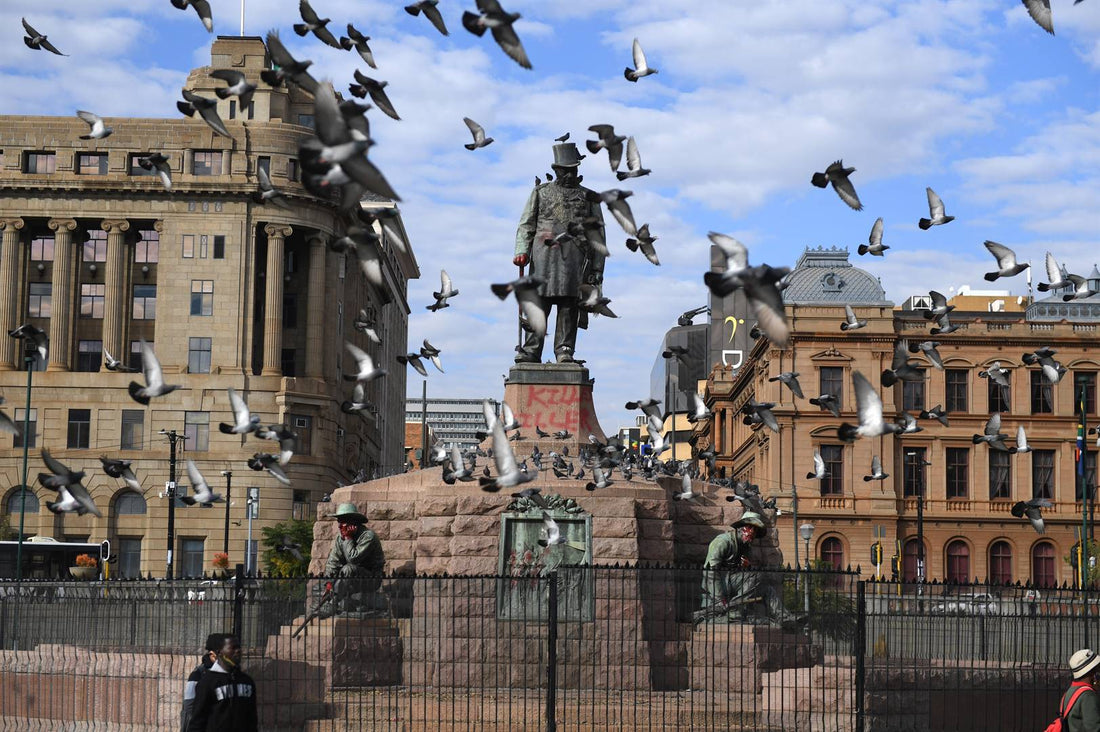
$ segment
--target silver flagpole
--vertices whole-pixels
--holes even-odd
[[[245,0],[241,0],[240,7],[240,36],[244,37],[245,33]]]

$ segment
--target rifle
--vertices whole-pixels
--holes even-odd
[[[292,639],[296,639],[320,614],[326,603],[331,600],[335,599],[335,593],[333,583],[328,583],[324,592],[313,609],[306,617],[302,624],[296,629],[292,635]]]
[[[693,624],[697,625],[709,619],[716,618],[728,615],[729,611],[736,607],[762,601],[765,598],[758,596],[747,598],[742,598],[735,600],[731,600],[727,605],[720,602],[715,602],[703,609],[693,612]]]

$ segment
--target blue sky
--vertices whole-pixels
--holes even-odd
[[[992,260],[981,245],[986,238],[1005,243],[1038,267],[1049,249],[1072,271],[1087,273],[1100,258],[1100,3],[1053,0],[1056,37],[1035,26],[1017,0],[585,0],[510,0],[504,8],[523,14],[516,27],[535,69],[523,71],[490,41],[465,32],[459,18],[474,0],[440,0],[450,37],[402,11],[401,0],[317,0],[312,4],[338,34],[349,20],[369,36],[380,69],[371,72],[357,57],[293,35],[296,0],[247,0],[246,34],[259,36],[276,27],[294,55],[315,61],[314,74],[345,90],[355,68],[385,81],[402,122],[371,114],[374,158],[404,200],[401,207],[424,277],[410,284],[410,344],[426,337],[442,349],[446,372],[429,378],[429,394],[499,398],[515,341],[514,308],[493,299],[487,284],[511,279],[515,225],[535,176],[548,172],[553,138],[567,131],[582,144],[590,124],[607,123],[636,138],[649,177],[626,182],[637,223],[650,222],[662,266],[656,268],[623,246],[624,236],[607,215],[610,251],[605,289],[619,320],[598,319],[577,341],[594,377],[597,409],[606,432],[631,420],[621,405],[644,394],[661,336],[680,312],[704,303],[709,229],[736,235],[749,246],[751,261],[790,266],[806,246],[848,246],[854,255],[878,215],[885,219],[886,258],[856,262],[878,276],[895,303],[930,288],[981,287]],[[190,68],[208,63],[210,40],[194,13],[154,0],[7,0],[0,11],[8,41],[0,45],[0,114],[71,114],[80,107],[105,116],[176,116],[174,102]],[[839,157],[858,170],[852,178],[866,209],[852,212],[831,192],[811,187],[809,177]],[[956,222],[921,233],[915,221],[926,214],[925,185],[938,191]],[[621,76],[636,36],[659,73],[632,85]],[[23,15],[71,58],[34,53],[19,41]],[[590,155],[581,167],[587,186],[600,190],[618,186],[603,155]],[[444,267],[462,292],[447,311],[426,313]],[[239,1],[213,0],[216,33],[238,33]],[[479,121],[497,142],[470,154],[463,115]],[[1027,286],[1022,275],[1004,286],[1021,295]],[[410,378],[409,393],[420,395],[420,377]]]

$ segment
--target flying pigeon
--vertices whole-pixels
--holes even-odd
[[[1045,533],[1045,527],[1041,512],[1041,508],[1048,508],[1052,506],[1052,502],[1047,499],[1038,497],[1027,501],[1021,501],[1014,504],[1011,509],[1012,515],[1018,518],[1027,518],[1037,533],[1041,534]]]
[[[50,473],[39,473],[38,480],[43,487],[59,492],[59,501],[53,503],[47,502],[47,507],[51,512],[58,513],[74,511],[79,515],[90,513],[98,517],[102,516],[86,488],[81,483],[85,475],[84,471],[73,471],[52,457],[44,447],[41,451],[42,459]]]
[[[14,422],[5,412],[0,411],[0,432],[8,433],[16,435],[21,434],[19,427]],[[0,405],[5,401],[0,396]]]
[[[352,376],[344,375],[345,380],[367,383],[386,374],[385,369],[376,368],[373,360],[370,355],[350,342],[346,342],[345,346],[356,362],[357,373]]]
[[[363,34],[354,28],[352,24],[348,22],[347,29],[348,37],[340,37],[340,46],[346,50],[351,50],[354,48],[369,67],[376,69],[377,67],[371,50],[368,44],[370,37]]]
[[[109,476],[118,479],[122,479],[129,487],[135,491],[142,492],[140,483],[131,469],[131,465],[132,461],[128,460],[113,459],[102,455],[100,458],[104,472]]]
[[[757,325],[773,344],[780,348],[786,347],[790,332],[790,328],[786,318],[786,312],[778,284],[791,270],[785,267],[775,268],[765,264],[748,268],[741,273],[738,278],[756,318]]]
[[[779,427],[777,419],[772,410],[777,404],[769,402],[757,402],[752,398],[741,408],[741,412],[745,415],[744,424],[750,424],[759,423],[763,424],[775,433],[779,434]]]
[[[451,448],[449,465],[450,469],[444,468],[443,479],[445,483],[452,485],[457,481],[468,482],[474,480],[472,467],[468,467],[463,459],[459,448],[457,444],[453,444]]]
[[[748,268],[748,251],[744,244],[730,236],[712,231],[708,233],[709,240],[720,250],[725,260],[725,269],[720,272],[709,272],[704,275],[704,282],[714,294],[723,297],[729,294],[740,285],[739,275]]]
[[[592,476],[593,480],[587,483],[585,487],[587,491],[594,491],[598,489],[602,490],[613,484],[610,471],[606,471],[598,466],[592,468]]]
[[[252,198],[255,203],[262,205],[269,202],[281,208],[289,210],[291,208],[290,204],[282,193],[274,187],[266,171],[262,168],[258,168],[257,171],[259,190],[252,192]]]
[[[426,377],[428,375],[420,353],[412,352],[405,354],[400,354],[396,356],[396,360],[400,363],[412,366],[417,372]]]
[[[814,173],[811,181],[814,186],[821,188],[826,188],[830,182],[839,197],[854,210],[862,210],[863,207],[854,188],[849,179],[850,175],[855,172],[855,168],[844,168],[842,161],[838,160],[827,167],[824,173]]]
[[[81,110],[77,110],[76,115],[82,120],[89,125],[90,129],[89,134],[81,135],[80,139],[84,140],[93,139],[102,139],[107,137],[112,134],[113,128],[105,125],[102,119],[97,115],[91,112]]]
[[[819,407],[823,411],[829,411],[835,417],[840,417],[840,407],[839,402],[836,396],[831,394],[821,394],[820,396],[808,399],[809,403]]]
[[[192,495],[188,496],[179,496],[179,500],[190,506],[197,504],[207,506],[215,502],[223,502],[224,498],[219,494],[214,493],[192,459],[188,458],[186,462],[188,477],[191,483]]]
[[[1043,29],[1054,36],[1054,32],[1050,0],[1022,0],[1023,3],[1028,13],[1035,22]],[[1081,0],[1077,0],[1076,4]],[[1043,533],[1040,529],[1039,533]]]
[[[264,453],[255,453],[247,462],[248,466],[255,471],[265,471],[285,485],[290,485],[290,481],[280,466],[278,458],[270,454]]]
[[[993,381],[1002,387],[1009,387],[1009,382],[1008,377],[1009,371],[1001,366],[999,361],[993,361],[986,369],[978,372],[979,378],[987,378]]]
[[[348,414],[360,414],[364,411],[370,411],[371,405],[367,399],[364,384],[358,381],[353,389],[352,399],[341,402],[341,411]]]
[[[136,381],[130,382],[128,389],[130,396],[137,402],[144,405],[148,405],[151,399],[163,396],[182,387],[181,385],[169,385],[164,383],[162,368],[151,346],[142,339],[140,345],[142,356],[144,379],[146,383],[144,387]]]
[[[945,427],[949,426],[948,418],[941,406],[938,404],[930,410],[922,410],[918,416],[922,419],[934,419],[941,423]]]
[[[1022,425],[1018,425],[1015,444],[1015,448],[1016,454],[1030,453],[1033,449],[1028,445],[1024,426]]]
[[[1040,365],[1043,377],[1049,384],[1057,384],[1068,370],[1059,362],[1053,359],[1053,355],[1058,352],[1048,346],[1044,346],[1031,353],[1022,354],[1022,361],[1028,365]]]
[[[691,392],[693,407],[692,411],[687,416],[688,421],[693,424],[700,421],[708,419],[712,416],[712,412],[707,408],[702,398],[695,392]]]
[[[589,152],[595,154],[604,149],[608,150],[609,161],[612,172],[617,172],[621,162],[623,150],[623,143],[628,138],[616,134],[612,125],[606,124],[598,124],[588,127],[589,131],[596,133],[599,139],[586,141],[586,146]]]
[[[414,17],[423,12],[425,16],[440,33],[445,36],[449,35],[443,19],[437,7],[439,0],[417,0],[419,1],[404,7],[404,10]]]
[[[272,425],[268,427],[258,427],[254,434],[259,438],[278,442],[280,450],[277,460],[279,465],[287,465],[293,456],[298,444],[298,435],[287,425]]]
[[[494,39],[506,54],[524,68],[531,69],[531,64],[521,42],[511,24],[520,18],[520,13],[506,13],[497,0],[476,0],[479,15],[465,10],[462,17],[463,26],[470,32],[480,37],[484,35],[486,29],[490,30]]]
[[[636,234],[637,238],[628,238],[625,243],[628,249],[633,252],[641,251],[648,261],[659,267],[660,263],[653,244],[658,238],[650,235],[648,223],[638,227]]]
[[[491,290],[499,299],[504,300],[510,293],[514,293],[527,324],[531,331],[541,338],[545,336],[547,316],[544,303],[537,290],[543,284],[543,280],[531,276],[527,276],[508,283],[491,285]]]
[[[305,561],[300,549],[300,544],[293,542],[289,537],[284,535],[275,543],[274,550],[280,553],[288,553],[297,561]]]
[[[261,71],[260,76],[263,81],[273,87],[278,87],[285,82],[292,83],[311,95],[316,94],[319,84],[307,71],[312,62],[308,60],[300,62],[293,58],[282,43],[277,31],[271,30],[267,36],[267,46],[273,68]]]
[[[897,432],[901,429],[895,423],[884,420],[882,401],[875,389],[860,371],[853,371],[852,376],[853,387],[856,397],[859,422],[857,426],[846,423],[842,423],[838,428],[838,438],[845,442],[851,442],[860,437],[870,438]]]
[[[891,367],[882,371],[882,386],[887,387],[892,386],[900,380],[911,382],[923,381],[925,377],[923,370],[918,365],[910,363],[908,341],[900,338],[895,344]]]
[[[570,543],[562,532],[557,522],[550,516],[544,513],[543,516],[543,531],[545,534],[545,538],[540,538],[536,541],[540,546],[547,547]]]
[[[355,330],[365,334],[369,339],[375,343],[380,344],[381,340],[376,331],[371,327],[372,321],[368,315],[366,310],[361,308],[353,323]]]
[[[883,472],[880,459],[878,455],[873,455],[871,466],[871,473],[862,477],[865,482],[876,480],[882,481],[889,477],[889,475]]]
[[[452,280],[445,270],[441,270],[441,286],[439,291],[431,293],[436,301],[431,305],[425,307],[433,312],[443,308],[449,307],[448,299],[458,295],[459,291],[453,287]]]
[[[602,297],[600,285],[591,285],[583,284],[579,286],[580,298],[578,302],[578,307],[583,311],[598,315],[614,318],[619,317],[608,306],[611,302],[610,298]]]
[[[947,304],[947,300],[944,295],[936,291],[930,291],[929,294],[932,306],[923,313],[923,317],[927,320],[937,319],[954,310],[956,306]]]
[[[627,138],[626,147],[626,155],[627,171],[616,171],[616,178],[621,181],[630,178],[642,177],[648,175],[651,171],[643,167],[634,137],[631,136]]]
[[[480,124],[465,116],[463,120],[473,136],[473,142],[463,144],[466,149],[472,151],[487,146],[493,142],[494,138],[486,136],[484,128]]]
[[[941,344],[936,341],[923,341],[921,342],[909,343],[908,347],[909,353],[922,353],[931,363],[936,370],[944,370],[944,366],[942,358],[937,349]]]
[[[320,159],[337,164],[346,176],[368,190],[388,199],[401,200],[375,165],[363,154],[370,143],[351,131],[338,106],[333,88],[328,82],[319,86],[314,98],[314,119],[317,138],[321,144],[319,155]]]
[[[259,416],[251,415],[248,406],[232,387],[228,387],[228,393],[234,416],[234,424],[220,423],[219,430],[225,434],[246,434],[256,431],[260,423]]]
[[[954,220],[955,216],[945,216],[945,208],[942,199],[928,186],[926,190],[930,214],[930,218],[921,218],[918,223],[919,229],[926,230],[935,225],[942,225]]]
[[[822,480],[829,476],[824,460],[819,449],[815,448],[813,455],[814,470],[806,474],[806,479],[813,479]]]
[[[182,113],[192,118],[197,112],[203,120],[215,133],[232,139],[217,111],[217,102],[212,99],[198,95],[184,88],[182,93],[185,101],[177,101],[177,108]]]
[[[637,38],[634,38],[632,46],[632,51],[634,68],[627,67],[624,71],[624,76],[628,81],[635,82],[639,79],[649,75],[658,73],[657,69],[648,66],[643,50]]]
[[[994,281],[1002,277],[1012,277],[1031,267],[1029,263],[1017,263],[1015,252],[1008,248],[994,241],[986,240],[983,244],[987,249],[997,260],[997,271],[985,274],[984,278],[988,281]]]
[[[299,6],[300,16],[304,22],[293,24],[293,29],[298,36],[305,36],[311,32],[325,44],[335,48],[341,48],[340,44],[331,32],[326,27],[331,20],[327,18],[320,19],[307,0],[300,0]]]
[[[692,500],[695,496],[692,490],[692,480],[690,475],[686,472],[684,472],[681,477],[681,492],[673,495],[673,499],[679,501]]]
[[[906,412],[901,412],[896,423],[899,428],[897,434],[901,435],[908,434],[913,434],[924,430],[917,422],[916,418]]]
[[[501,421],[497,419],[492,428],[492,438],[493,458],[496,470],[496,477],[479,477],[479,484],[482,490],[489,492],[497,492],[502,488],[512,488],[524,483],[535,480],[539,474],[537,470],[527,473],[520,471],[514,454]]]
[[[190,6],[194,8],[202,23],[208,32],[213,32],[213,25],[211,9],[208,0],[170,0],[172,5],[178,9],[183,10]]]
[[[440,356],[441,352],[439,348],[435,347],[426,339],[424,339],[423,344],[420,350],[420,354],[421,358],[425,358],[430,360],[440,373],[444,373],[439,356]]]
[[[362,98],[369,95],[373,103],[385,114],[395,120],[401,120],[384,89],[388,85],[388,81],[378,81],[361,73],[358,69],[352,73],[357,84],[349,85],[349,90],[355,97]]]
[[[37,31],[23,18],[22,23],[27,35],[23,40],[26,46],[34,50],[40,50],[44,49],[59,56],[68,56],[59,51],[53,44],[48,41],[47,36],[42,34]]]
[[[869,236],[869,243],[866,245],[860,245],[857,249],[859,255],[871,254],[873,256],[883,256],[885,251],[891,247],[882,243],[883,227],[884,229],[883,220],[880,216],[875,222]]]
[[[146,156],[139,157],[137,162],[142,169],[149,171],[154,171],[160,179],[164,189],[170,191],[172,187],[171,170],[168,164],[168,157],[160,152],[153,152]]]
[[[44,330],[32,324],[28,323],[20,326],[8,332],[8,336],[21,340],[32,341],[35,345],[35,349],[40,360],[44,363],[47,361],[48,351],[48,333]]]
[[[251,104],[256,85],[249,82],[243,73],[234,69],[217,69],[210,72],[210,77],[227,82],[227,87],[215,88],[215,95],[220,99],[226,99],[232,96],[238,97],[239,105],[242,110],[247,108]]]
[[[854,330],[866,327],[868,322],[866,319],[862,320],[858,319],[854,311],[850,305],[845,304],[846,321],[839,326],[842,331],[847,331]]]
[[[1000,413],[994,413],[987,421],[984,430],[984,434],[980,435],[974,434],[972,437],[972,444],[987,443],[991,449],[1013,454],[1017,451],[1015,447],[1008,448],[1003,441],[1009,436],[1000,432],[1001,426],[1001,417]]]
[[[937,317],[935,321],[937,326],[930,329],[930,335],[945,335],[953,332],[959,329],[960,325],[951,323],[947,314],[944,314]]]
[[[788,387],[794,396],[800,398],[804,398],[803,392],[798,380],[799,373],[791,371],[783,372],[776,376],[768,379],[769,382],[780,382]]]

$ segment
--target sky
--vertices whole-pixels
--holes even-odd
[[[592,124],[613,124],[617,133],[634,136],[649,176],[618,183],[604,153],[588,156],[580,168],[587,188],[628,188],[636,222],[649,224],[661,263],[658,268],[624,246],[626,236],[605,213],[611,257],[606,264],[604,291],[619,319],[597,318],[578,338],[577,352],[595,379],[594,400],[605,433],[634,422],[623,403],[649,394],[649,374],[664,334],[680,313],[708,303],[702,276],[709,264],[708,230],[734,235],[750,248],[750,262],[792,266],[807,246],[848,246],[854,262],[879,278],[894,303],[931,289],[983,288],[993,260],[981,243],[988,238],[1012,247],[1044,279],[1043,256],[1049,250],[1072,272],[1087,274],[1100,257],[1100,1],[1052,0],[1056,37],[1037,27],[1016,0],[508,0],[504,9],[523,15],[515,26],[534,68],[522,70],[487,36],[476,38],[459,21],[475,0],[439,0],[449,37],[403,11],[401,0],[315,0],[313,6],[338,37],[348,21],[371,37],[377,72],[351,54],[293,34],[297,0],[246,0],[244,34],[263,35],[275,27],[293,55],[314,60],[313,75],[345,91],[355,68],[384,81],[401,121],[369,112],[375,144],[370,155],[402,198],[400,207],[423,277],[409,283],[409,346],[426,338],[441,349],[446,374],[430,373],[428,397],[501,397],[516,340],[515,304],[496,301],[488,284],[515,279],[512,257],[517,221],[537,176],[549,172],[554,138],[566,132],[583,147]],[[0,7],[0,114],[67,115],[84,108],[105,116],[176,117],[175,100],[191,68],[208,64],[211,41],[193,10],[178,11],[166,0],[5,0]],[[811,187],[810,176],[840,158],[851,168],[864,211],[849,210],[832,191]],[[957,221],[922,233],[915,224],[927,211],[925,186],[936,189]],[[212,0],[216,34],[240,34],[240,2]],[[631,84],[623,76],[636,37],[658,73]],[[21,43],[22,16],[70,57],[33,52]],[[873,259],[854,253],[880,215],[885,222],[886,257]],[[461,293],[445,311],[427,312],[443,268]],[[470,153],[464,116],[480,122],[495,143]],[[1025,276],[995,285],[1026,295]],[[412,373],[408,393],[419,397],[422,378]]]

